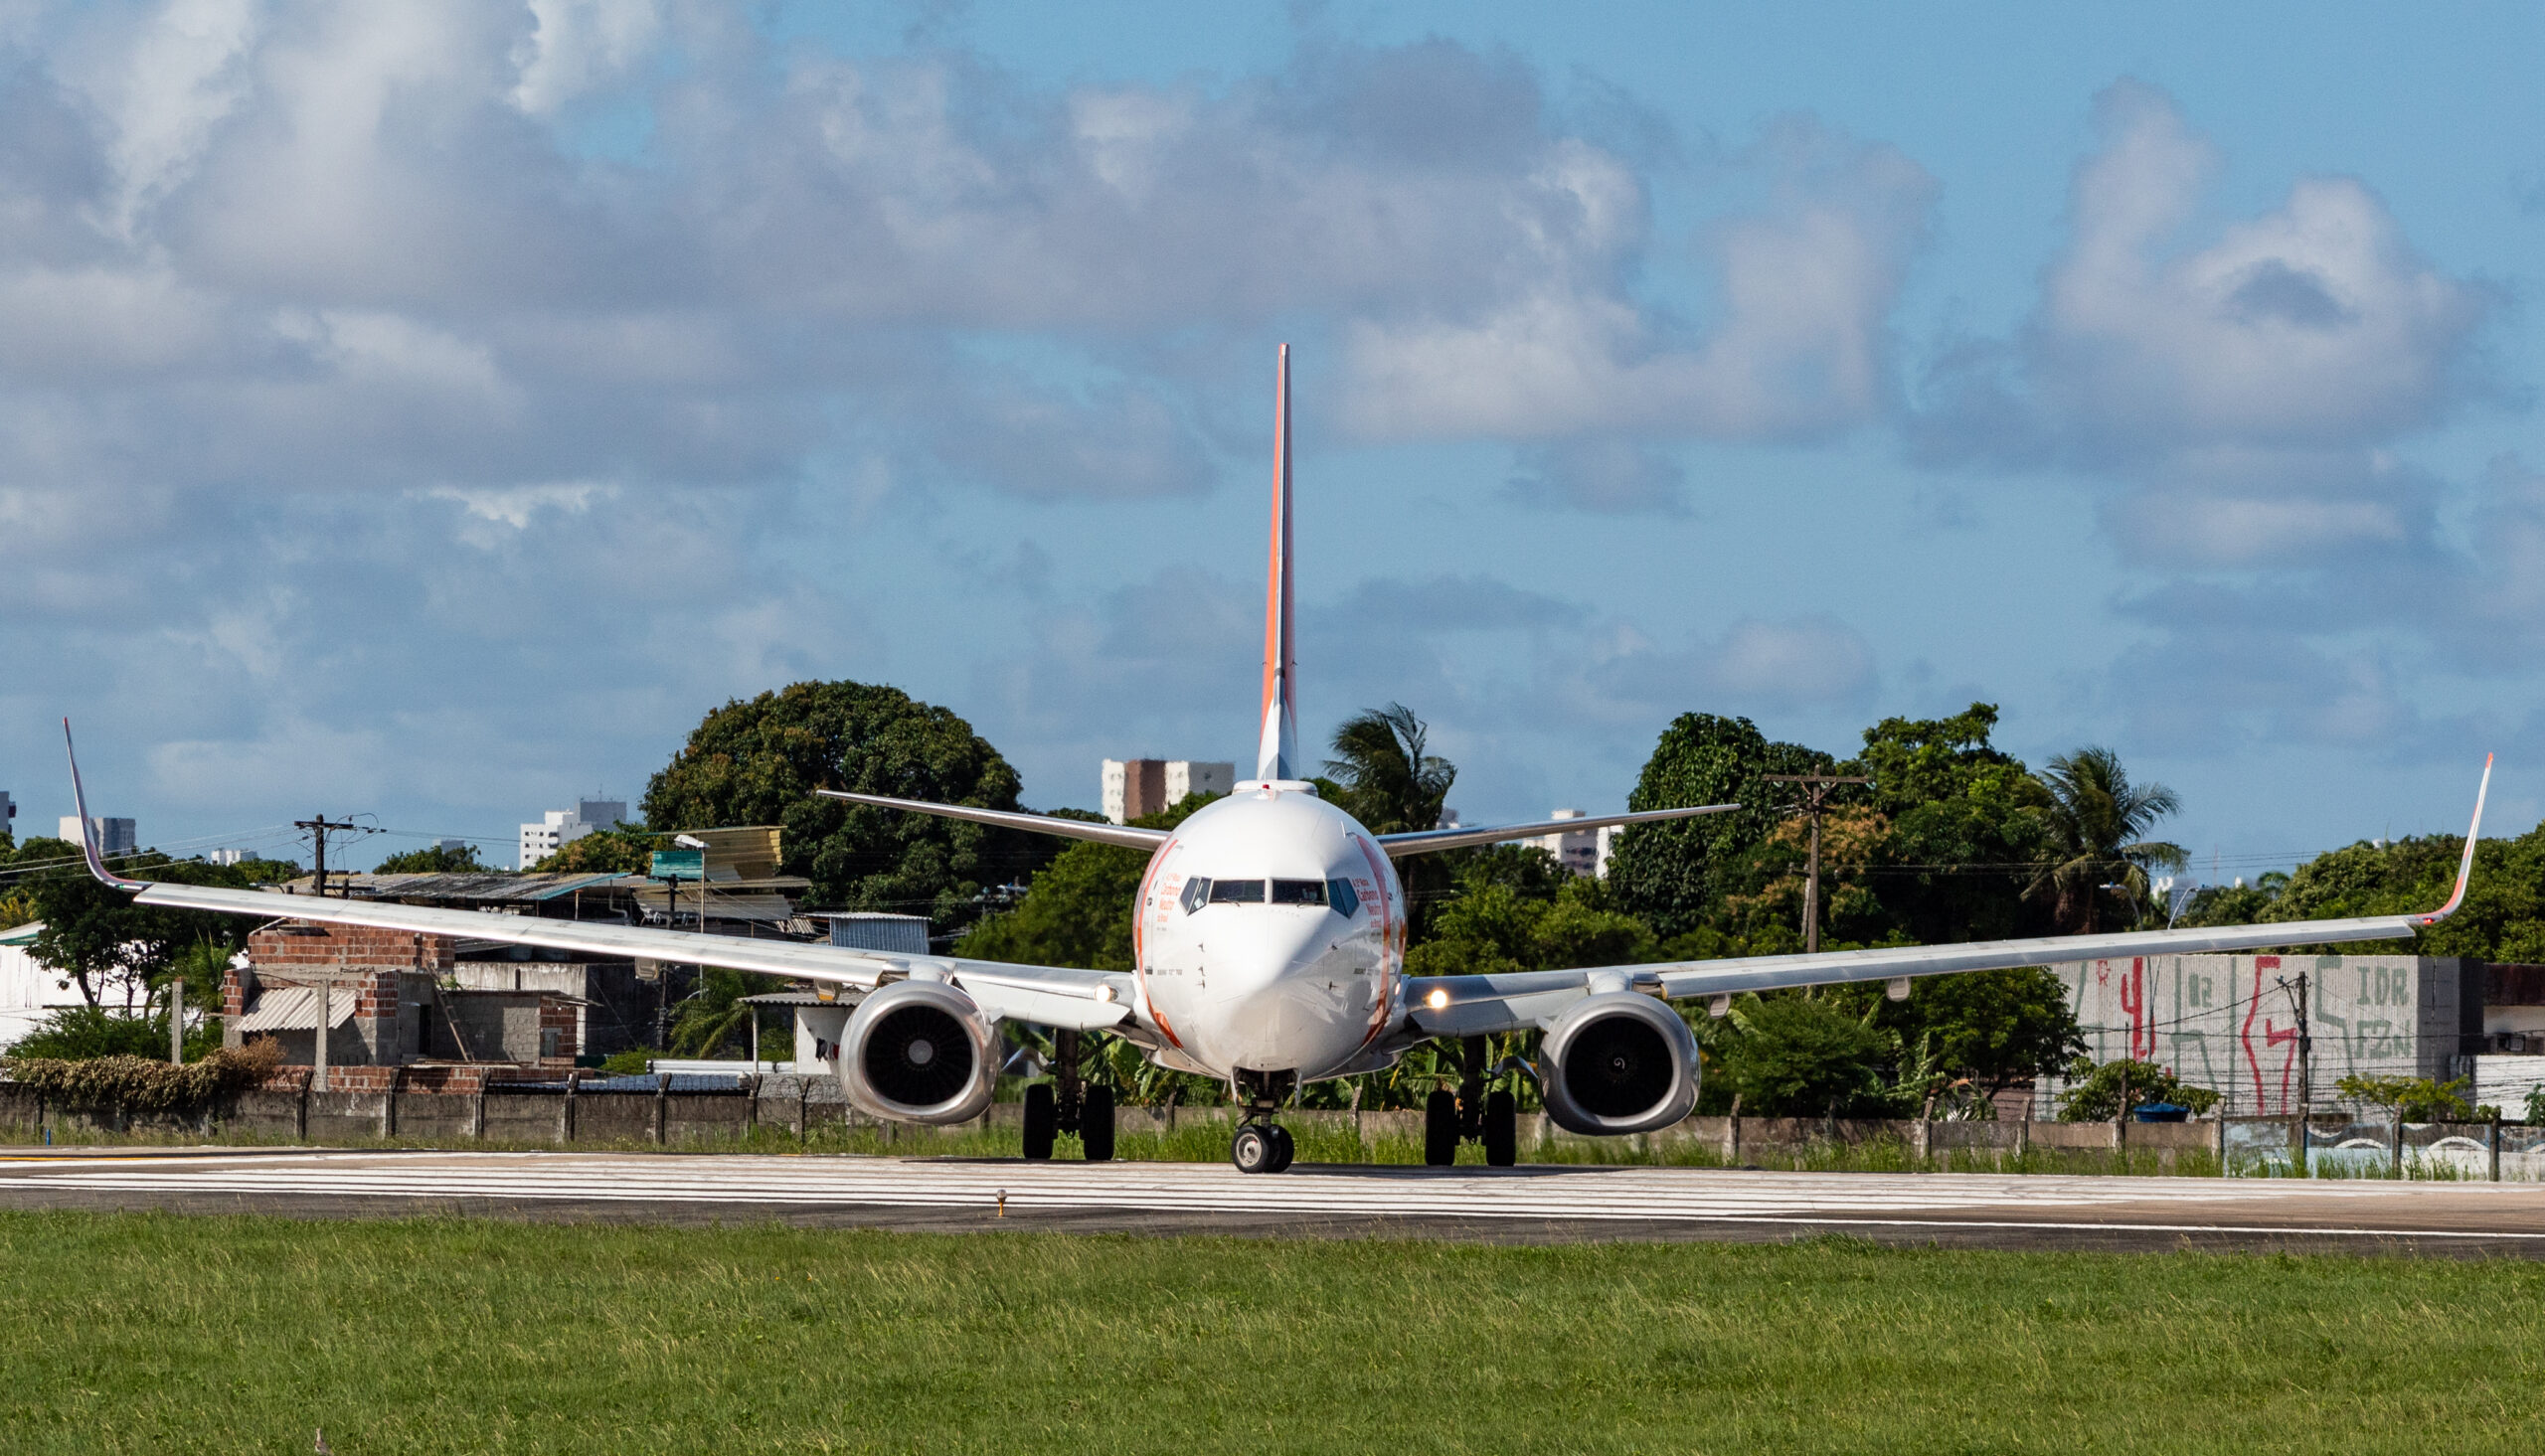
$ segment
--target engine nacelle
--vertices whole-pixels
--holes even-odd
[[[867,996],[847,1021],[837,1062],[843,1090],[853,1106],[874,1116],[917,1123],[955,1123],[979,1116],[992,1100],[999,1063],[995,1029],[967,994],[943,982],[909,980],[883,987]]]
[[[1637,992],[1617,991],[1592,995],[1565,1012],[1547,1031],[1538,1053],[1541,1091],[1549,1116],[1560,1126],[1579,1135],[1611,1136],[1648,1132],[1677,1123],[1693,1111],[1699,1087],[1699,1051],[1692,1032],[1667,1003]]]

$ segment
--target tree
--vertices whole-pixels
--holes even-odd
[[[533,872],[543,874],[647,874],[651,867],[651,855],[655,850],[669,848],[669,836],[623,825],[593,831],[565,844],[538,862]]]
[[[490,868],[479,862],[474,845],[434,845],[385,857],[372,872],[376,875],[489,873]]]
[[[87,875],[79,848],[62,840],[33,838],[16,853],[14,867],[26,867],[20,890],[45,927],[30,949],[34,959],[71,979],[90,1007],[115,998],[130,1007],[163,984],[175,957],[197,944],[215,947],[220,961],[244,945],[255,922],[241,917],[136,903],[130,894],[99,883]],[[283,862],[248,861],[231,867],[175,860],[151,850],[117,867],[134,879],[244,889],[297,872],[297,867]]]
[[[668,765],[651,779],[642,804],[647,824],[662,832],[756,824],[783,826],[782,870],[811,880],[811,898],[829,907],[925,913],[941,926],[960,926],[976,918],[985,890],[1032,873],[1050,860],[1055,849],[1045,836],[815,797],[820,787],[1015,811],[1020,780],[1012,767],[958,716],[883,686],[833,682],[797,684],[711,712]]]
[[[1739,802],[1739,811],[1633,827],[1617,838],[1609,873],[1619,909],[1643,918],[1665,939],[1702,929],[1726,889],[1723,872],[1735,855],[1766,840],[1786,815],[1789,796],[1773,791],[1764,774],[1828,772],[1834,765],[1829,755],[1795,744],[1769,741],[1749,720],[1691,713],[1679,717],[1662,733],[1627,802],[1633,811]]]
[[[1999,711],[1991,704],[1973,703],[1961,714],[1939,720],[1886,719],[1864,732],[1864,748],[1848,768],[1872,778],[1864,800],[1885,819],[1885,830],[1866,873],[1877,878],[1882,927],[1909,943],[1930,944],[2016,937],[2045,928],[2025,917],[2020,893],[2025,878],[2015,867],[2040,859],[2050,794],[2020,761],[1995,748],[1990,740]],[[1879,937],[1871,924],[1852,927],[1852,938],[1870,944]]]
[[[2087,1050],[2081,1029],[2059,980],[2041,967],[1968,972],[1918,979],[1907,1002],[1880,1002],[1880,1018],[1909,1046],[1925,1046],[1938,1068],[1968,1080],[1987,1095],[2066,1066]]]
[[[1900,1046],[1893,1034],[1876,1025],[1871,1009],[1859,1012],[1833,998],[1803,994],[1748,995],[1737,1000],[1728,1018],[1734,1035],[1718,1039],[1721,1079],[1740,1096],[1745,1112],[1775,1116],[1884,1115],[1897,1109],[1897,1099],[1882,1082],[1882,1070],[1897,1059]]]
[[[1133,968],[1132,938],[1133,902],[1149,857],[1136,849],[1080,840],[1071,844],[1034,876],[1022,899],[1013,908],[985,917],[954,946],[957,954],[967,957],[1030,964],[1125,971]],[[1195,793],[1162,812],[1132,821],[1141,828],[1173,828],[1212,799]]]
[[[1343,791],[1340,806],[1375,834],[1417,832],[1437,828],[1456,770],[1446,759],[1427,753],[1428,728],[1407,707],[1392,703],[1386,709],[1366,710],[1339,726],[1331,742],[1335,757],[1326,760],[1327,774]]]
[[[2045,815],[2050,853],[2027,892],[2055,894],[2054,922],[2062,933],[2092,933],[2099,928],[2108,884],[2121,886],[2128,897],[2143,906],[2148,898],[2146,870],[2151,867],[2181,868],[2188,856],[2178,845],[2146,838],[2156,821],[2179,810],[2179,799],[2163,785],[2132,785],[2117,755],[2107,748],[2092,746],[2052,758],[2043,777],[2052,801]]]
[[[748,1055],[752,1023],[759,1009],[741,999],[747,996],[784,989],[785,983],[776,977],[711,966],[703,968],[695,991],[684,1001],[670,1034],[672,1054],[684,1057],[715,1058],[734,1052]]]
[[[1446,902],[1435,923],[1432,938],[1410,949],[1406,963],[1409,976],[1472,974],[1630,963],[1648,958],[1655,942],[1644,922],[1611,908],[1602,885],[1564,873],[1543,850],[1504,851],[1506,856],[1533,855],[1545,860],[1563,882],[1551,897],[1535,897],[1490,867],[1504,856],[1484,859],[1461,875],[1455,896]]]

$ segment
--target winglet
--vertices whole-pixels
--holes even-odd
[[[75,805],[81,827],[83,852],[89,872],[98,881],[117,888],[137,890],[146,888],[146,882],[132,881],[115,876],[106,868],[96,837],[94,821],[86,814],[84,789],[77,763],[70,723],[67,717],[64,721],[66,744],[75,797]]]
[[[2487,753],[2485,766],[2478,788],[2477,801],[2461,855],[2460,872],[2450,898],[2438,909],[2418,917],[2422,924],[2433,924],[2455,912],[2461,904],[2469,883],[2494,755]]]
[[[1292,635],[1293,597],[1291,574],[1291,463],[1289,413],[1289,346],[1281,344],[1277,353],[1276,415],[1260,744],[1256,778],[1263,781],[1289,780],[1301,775],[1294,709],[1295,667]]]

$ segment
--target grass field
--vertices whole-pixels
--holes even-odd
[[[1048,1452],[2168,1451],[2522,1451],[2545,1445],[2545,1265],[2363,1258],[2050,1255],[1892,1250],[1859,1243],[1506,1248],[1402,1242],[1291,1242],[534,1225],[462,1220],[295,1222],[271,1218],[0,1213],[0,1434],[11,1452],[307,1451],[319,1426],[336,1452]]]

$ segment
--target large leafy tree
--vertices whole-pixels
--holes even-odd
[[[488,873],[491,868],[480,862],[474,845],[447,846],[438,844],[387,856],[375,868],[375,875]]]
[[[2121,900],[2147,904],[2147,868],[2180,868],[2188,858],[2180,846],[2147,837],[2156,822],[2180,809],[2177,797],[2161,784],[2134,785],[2112,749],[2091,747],[2051,758],[2043,777],[2052,802],[2044,814],[2049,856],[2035,875],[2029,893],[2054,897],[2053,917],[2061,932],[2094,933],[2104,920],[2109,905]]]
[[[1865,800],[1886,823],[1874,870],[1886,927],[1910,943],[1930,944],[2019,936],[2047,928],[2024,912],[2022,867],[2040,860],[2050,793],[2022,764],[1989,741],[1999,714],[1995,705],[1975,703],[1959,715],[1938,720],[1886,719],[1864,732],[1864,747],[1850,768],[1872,779]],[[1876,939],[1868,926],[1856,939]]]
[[[952,712],[922,703],[893,688],[848,682],[807,683],[728,704],[709,714],[668,765],[651,779],[642,804],[646,821],[657,832],[757,824],[783,826],[782,869],[813,881],[810,897],[823,906],[927,914],[940,926],[960,926],[976,918],[985,890],[1028,875],[1052,858],[1053,846],[1044,836],[819,798],[813,790],[827,788],[1002,809],[1018,809],[1019,777],[993,747]]]
[[[1898,1033],[1905,1047],[1924,1048],[1938,1068],[1950,1076],[1963,1078],[1987,1095],[2064,1067],[2086,1051],[2082,1029],[2069,1005],[2065,987],[2044,968],[2028,967],[1920,978],[1907,1002],[1881,1002],[1878,1020]]]
[[[1898,1059],[1897,1036],[1877,1024],[1873,1011],[1827,995],[1779,994],[1741,997],[1732,1008],[1730,1034],[1716,1036],[1720,1080],[1741,1098],[1744,1112],[1776,1116],[1881,1116],[1897,1110],[1898,1098],[1883,1080],[1884,1070]]]
[[[1830,756],[1797,744],[1769,741],[1750,720],[1692,713],[1681,716],[1664,730],[1627,803],[1635,811],[1738,801],[1740,810],[1687,820],[1637,826],[1618,837],[1609,874],[1620,909],[1644,918],[1664,938],[1706,929],[1709,915],[1731,885],[1734,859],[1767,839],[1788,812],[1792,794],[1764,780],[1767,774],[1826,772],[1834,765]]]
[[[16,895],[45,928],[31,947],[32,956],[77,987],[86,1005],[147,1003],[151,992],[174,976],[186,976],[192,997],[208,996],[230,954],[244,945],[255,922],[245,918],[136,903],[129,893],[97,883],[86,874],[78,846],[56,839],[32,838],[9,858]],[[117,870],[137,879],[241,889],[297,875],[297,865],[253,859],[234,866],[174,860],[154,850],[118,863]]]

